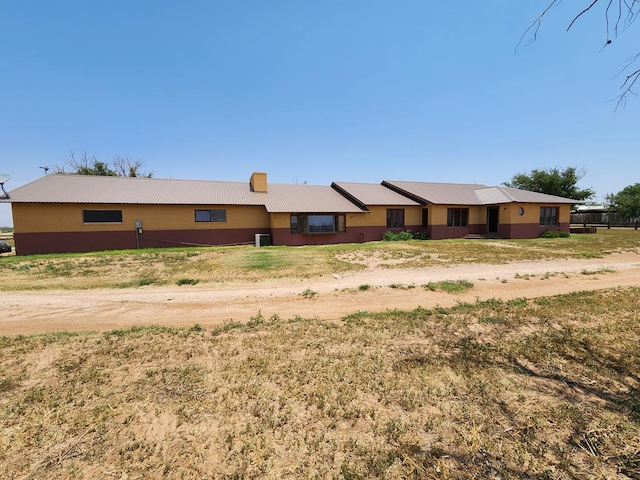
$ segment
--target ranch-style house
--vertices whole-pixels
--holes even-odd
[[[47,175],[9,192],[8,197],[0,201],[11,203],[14,226],[15,251],[19,255],[189,245],[221,245],[253,243],[257,234],[266,235],[272,245],[298,245],[363,242],[380,240],[386,231],[402,231],[423,232],[434,240],[478,235],[505,238],[535,238],[547,230],[569,231],[571,205],[582,203],[576,200],[504,187],[469,184],[385,180],[380,184],[345,182],[334,182],[330,186],[268,183],[266,173],[254,172],[248,182],[236,182],[93,176],[63,174]]]

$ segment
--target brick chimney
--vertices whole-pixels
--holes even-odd
[[[267,192],[267,173],[263,172],[254,172],[251,176],[250,180],[251,190],[255,192]]]

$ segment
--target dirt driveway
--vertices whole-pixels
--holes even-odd
[[[388,309],[412,309],[416,307],[452,306],[458,301],[473,302],[477,299],[499,298],[508,299],[521,297],[532,298],[584,290],[602,289],[615,287],[640,286],[640,255],[636,253],[617,253],[598,259],[577,259],[512,263],[501,265],[473,264],[434,268],[394,269],[372,266],[364,271],[306,279],[290,279],[256,283],[238,281],[225,284],[211,284],[74,291],[3,292],[0,297],[0,335],[28,334],[54,331],[105,330],[152,324],[176,326],[190,326],[197,323],[205,327],[220,325],[227,321],[246,321],[259,312],[266,317],[276,314],[284,318],[296,316],[336,319],[358,310],[381,311]],[[474,287],[465,293],[457,295],[427,290],[420,286],[430,282],[465,279],[474,283]]]

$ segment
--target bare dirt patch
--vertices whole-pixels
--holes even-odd
[[[581,258],[535,261],[522,261],[503,264],[458,264],[445,266],[389,269],[375,257],[370,257],[365,270],[308,278],[281,278],[264,281],[244,281],[240,279],[223,283],[174,286],[152,286],[124,289],[101,289],[81,291],[52,290],[2,293],[0,300],[0,334],[7,335],[37,333],[55,331],[104,330],[151,324],[177,326],[200,324],[206,327],[221,325],[231,320],[243,322],[260,313],[265,316],[278,315],[285,318],[297,316],[325,319],[335,319],[356,311],[377,311],[453,305],[459,302],[473,302],[477,299],[500,298],[506,300],[520,297],[533,298],[583,290],[594,290],[614,287],[640,286],[640,253],[622,251],[603,258]],[[456,295],[423,289],[421,285],[444,280],[467,280],[474,283],[474,287],[465,293]],[[411,259],[396,259],[405,262]]]

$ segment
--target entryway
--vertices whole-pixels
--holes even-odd
[[[498,234],[499,216],[499,207],[487,207],[487,233],[492,234]]]

